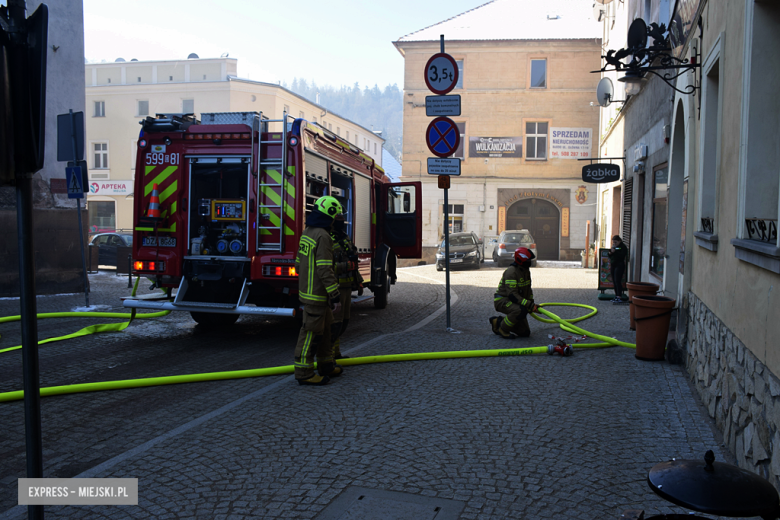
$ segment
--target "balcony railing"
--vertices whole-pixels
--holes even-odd
[[[745,221],[749,239],[775,244],[777,243],[777,219],[746,218]]]
[[[704,233],[714,234],[714,218],[710,217],[701,217],[701,228]]]

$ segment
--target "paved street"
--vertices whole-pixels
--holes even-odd
[[[647,514],[688,512],[654,496],[645,481],[649,467],[672,458],[702,458],[706,450],[715,449],[717,460],[730,462],[679,365],[637,361],[629,348],[578,350],[570,359],[556,356],[497,357],[376,364],[348,367],[344,376],[324,388],[299,387],[289,375],[49,397],[42,400],[45,476],[139,478],[139,506],[46,506],[47,518],[332,518],[327,507],[356,488],[404,493],[461,509],[453,518],[617,519],[625,509],[644,509]],[[182,313],[155,320],[134,322],[125,332],[86,337],[40,346],[41,386],[290,365],[297,332],[292,319],[242,318],[232,329],[204,331]],[[506,341],[491,333],[487,318],[493,314],[493,291],[503,271],[489,262],[479,271],[452,272],[452,326],[458,333],[445,331],[443,275],[430,266],[401,269],[386,310],[376,311],[370,301],[357,304],[342,349],[350,356],[545,346],[548,333],[559,334],[559,328],[531,320],[532,338]],[[589,330],[634,343],[635,334],[628,330],[628,308],[596,300],[596,270],[539,268],[532,270],[536,302],[588,303],[600,309],[596,316],[579,324]],[[24,517],[26,510],[16,505],[16,478],[25,475],[23,403],[0,403],[0,519]],[[92,276],[91,303],[119,310],[119,295],[128,293],[127,279],[103,274]],[[22,387],[20,351],[0,354],[0,392]],[[41,320],[40,339],[71,332],[91,324],[121,321],[101,319]],[[83,295],[39,297],[39,312],[61,311],[84,305]],[[19,323],[0,324],[0,349],[19,344]],[[0,300],[0,315],[18,314],[18,300]],[[559,307],[549,309],[565,318],[581,315],[581,309]]]

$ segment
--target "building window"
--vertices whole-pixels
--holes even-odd
[[[544,122],[532,123],[526,123],[526,159],[531,160],[546,160],[547,156],[548,127],[548,123]]]
[[[88,216],[90,229],[90,233],[112,232],[116,232],[115,219],[116,215],[115,202],[111,201],[94,201],[90,200],[88,203]],[[98,245],[108,245],[108,240],[113,237],[109,235],[98,237]]]
[[[284,113],[289,115],[290,113],[290,107],[288,105],[284,105]]]
[[[350,136],[349,131],[346,131],[346,141],[349,142],[350,138]]]
[[[301,119],[305,119],[305,116],[303,111],[300,111],[299,114],[299,118]]]
[[[465,131],[466,123],[456,123],[459,131],[460,137],[460,142],[458,147],[452,157],[464,159],[465,157]]]
[[[340,136],[340,127],[338,127],[337,126],[336,131],[337,136]]]
[[[377,153],[377,143],[374,143],[374,155],[378,154]]]
[[[713,234],[717,234],[715,225],[717,192],[717,181],[719,165],[718,152],[720,148],[722,92],[720,88],[719,45],[718,41],[716,56],[705,63],[702,93],[702,107],[701,126],[703,130],[703,135],[701,140],[700,185],[700,217],[697,228],[702,232]]]
[[[359,146],[359,136],[356,132],[354,138],[354,144],[357,146]]]
[[[456,84],[455,89],[462,89],[463,87],[463,60],[456,60],[459,75],[458,76],[458,80]]]
[[[449,222],[449,234],[463,232],[463,226],[464,204],[448,204]],[[442,205],[442,215],[444,215],[444,205]],[[446,231],[442,228],[442,234]],[[445,221],[445,227],[447,224]]]
[[[94,104],[94,116],[92,117],[105,117],[105,102],[103,101],[95,101]]]
[[[173,81],[173,76],[169,76],[169,81]]]
[[[546,75],[546,59],[535,59],[531,61],[531,79],[530,88],[547,88]]]
[[[650,272],[660,277],[663,277],[664,271],[667,240],[667,206],[668,166],[665,164],[654,168],[653,187],[653,195],[652,238],[650,265]]]
[[[142,80],[142,78],[141,77],[137,77],[137,81],[140,83]]]
[[[138,103],[138,110],[137,115],[140,116],[145,116],[149,115],[149,101],[147,100],[139,100]]]
[[[194,114],[194,100],[192,99],[184,99],[186,100],[182,100],[182,112],[185,114]]]
[[[93,145],[93,169],[109,169],[108,156],[108,142],[94,142]]]
[[[332,131],[332,124],[330,123],[328,123],[328,127],[329,131]]]

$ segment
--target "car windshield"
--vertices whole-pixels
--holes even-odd
[[[505,236],[503,242],[506,243],[533,243],[533,239],[530,234],[522,233],[510,233]]]
[[[128,246],[132,246],[133,240],[133,236],[131,235],[121,235],[121,236],[125,241],[128,245]]]
[[[474,237],[470,236],[454,236],[450,237],[450,246],[458,246],[475,245]],[[440,248],[445,248],[445,241],[442,241]]]

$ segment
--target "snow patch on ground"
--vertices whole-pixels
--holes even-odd
[[[83,307],[78,307],[72,308],[70,312],[103,312],[110,311],[113,307],[106,305],[91,305],[87,307],[81,306]]]

